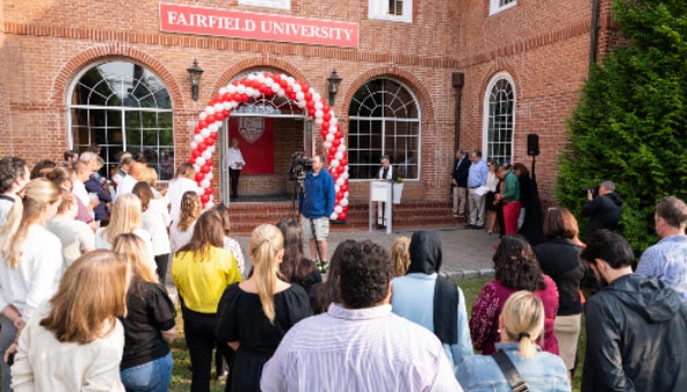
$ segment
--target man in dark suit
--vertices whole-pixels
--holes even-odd
[[[454,162],[452,178],[453,202],[453,213],[455,218],[464,218],[466,202],[467,200],[467,190],[466,192],[469,168],[471,163],[466,153],[461,150],[456,150],[456,158]]]

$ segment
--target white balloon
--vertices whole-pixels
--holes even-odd
[[[343,145],[343,141],[342,144],[340,144],[337,150],[338,150],[338,152],[343,154],[345,152],[346,148],[344,144]]]
[[[230,107],[229,110],[234,109],[237,107],[238,107],[239,103],[235,101],[231,101],[230,103]]]
[[[227,88],[227,92],[231,94],[236,93],[236,86],[232,84],[231,84],[226,87]]]
[[[219,89],[219,93],[220,95],[224,95],[227,91],[227,88],[225,87],[223,87]]]
[[[346,169],[340,176],[340,178],[343,178],[345,180],[349,178],[349,175],[347,171],[348,169],[348,165],[346,165]]]
[[[208,179],[204,179],[201,183],[201,187],[204,188],[208,188],[210,187],[210,183]]]
[[[257,75],[256,78],[257,81],[264,84],[265,83],[267,79],[264,75],[264,74],[261,73]]]
[[[334,139],[334,135],[330,133],[326,135],[326,141],[332,142]]]
[[[295,83],[293,87],[294,92],[296,92],[297,93],[302,91],[302,86],[300,84],[296,83]]]
[[[322,110],[316,110],[315,114],[315,118],[320,119],[322,119],[323,115],[323,114]]]
[[[340,185],[344,185],[345,181],[343,178],[339,177],[336,182],[336,184],[342,186]]]
[[[241,84],[238,86],[237,87],[237,92],[241,94],[244,94],[246,91],[246,86]]]
[[[338,216],[339,215],[335,212],[334,212],[330,215],[330,219],[333,220],[337,220]]]
[[[340,190],[340,185],[336,184],[338,185],[335,185],[335,192],[337,192],[337,194]]]
[[[203,138],[207,138],[210,134],[210,130],[207,128],[205,128],[201,130],[200,134]]]
[[[320,112],[323,108],[323,105],[321,101],[320,100],[316,100],[315,107],[316,110],[320,110]],[[314,95],[313,98],[314,99],[315,99]]]
[[[207,106],[204,111],[206,114],[210,115],[215,113],[214,107],[210,106]]]
[[[211,171],[205,175],[205,178],[209,179],[207,180],[212,180],[214,176],[213,175],[212,171]]]
[[[343,210],[344,209],[340,206],[336,206],[334,210],[334,211],[337,215],[341,213]]]
[[[332,135],[336,133],[337,129],[335,126],[331,126],[330,124],[330,127],[328,129],[329,134],[333,134]]]
[[[334,117],[333,109],[330,113],[332,117],[330,121],[330,123],[333,127],[334,126],[338,123],[338,121],[336,117]]]
[[[191,149],[193,150],[197,148],[198,142],[197,143],[194,139],[190,144]]]
[[[209,131],[215,133],[213,132],[217,132],[219,127],[218,127],[216,123],[213,123],[208,126]]]
[[[212,156],[212,154],[207,149],[201,154],[202,158],[204,158],[206,160],[210,159]]]
[[[201,168],[201,166],[200,166],[196,163],[194,166],[195,173],[196,172],[200,172]]]
[[[214,144],[210,146],[206,149],[207,152],[208,150],[211,154],[215,152],[216,148]]]
[[[214,104],[215,113],[218,113],[222,111],[223,109],[223,107],[221,103],[218,103]]]
[[[313,101],[314,101],[321,104],[321,95],[319,93],[315,92],[312,93],[313,97]]]
[[[248,97],[253,97],[257,95],[257,90],[256,90],[251,87],[246,87],[246,95],[250,96]]]
[[[333,160],[330,162],[330,166],[335,168],[339,166],[339,161],[337,160]]]
[[[295,78],[291,77],[293,76],[288,76],[287,79],[288,84],[292,86],[295,84]]]
[[[323,122],[322,118],[317,118],[315,119],[315,123],[317,126],[321,126]]]
[[[203,112],[202,111],[199,115],[199,118],[201,121],[206,119],[207,117],[207,113]]]
[[[327,149],[329,149],[331,146],[331,142],[325,141],[324,143],[323,141],[323,146]]]
[[[223,105],[223,110],[228,110],[232,109],[231,105],[231,101],[225,101],[224,103],[223,101],[222,107]]]
[[[256,75],[254,73],[250,73],[247,77],[248,80],[254,80],[256,79]]]
[[[206,160],[201,156],[196,159],[196,164],[199,168],[203,166],[204,165]],[[199,169],[196,169],[196,171],[199,171]]]
[[[338,151],[335,155],[335,159],[338,160],[344,159],[343,158],[343,153],[339,152]]]
[[[296,100],[299,101],[304,101],[305,99],[304,93],[302,92],[297,92],[296,95]]]
[[[194,137],[194,141],[197,141],[195,142],[199,143],[204,141],[204,137],[200,134],[196,134]],[[203,130],[201,130],[201,134],[203,131]],[[205,130],[207,129],[203,129]]]
[[[340,203],[343,207],[348,206],[349,202],[347,198],[343,198]]]

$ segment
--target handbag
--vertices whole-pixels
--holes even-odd
[[[529,392],[529,387],[515,367],[513,363],[503,350],[499,350],[492,355],[494,359],[506,378],[513,392]]]

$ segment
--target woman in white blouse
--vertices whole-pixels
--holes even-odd
[[[176,253],[178,250],[189,242],[193,234],[195,223],[201,212],[201,202],[198,194],[193,191],[187,191],[181,198],[179,218],[174,221],[170,227],[170,241],[172,253]]]
[[[26,323],[36,311],[40,304],[48,300],[57,290],[63,269],[62,246],[60,239],[44,227],[56,215],[61,199],[60,189],[52,182],[42,177],[31,181],[26,187],[23,201],[17,201],[17,207],[23,210],[18,216],[10,215],[6,224],[2,229],[0,240],[2,247],[0,254],[0,309],[2,313],[2,326],[0,330],[0,354],[3,358],[7,352],[14,352],[14,345]],[[2,360],[2,392],[10,391],[10,366]]]
[[[188,162],[182,162],[177,170],[175,177],[169,184],[167,194],[170,205],[170,215],[173,222],[178,220],[180,211],[182,197],[186,191],[193,191],[200,194],[201,190],[195,180],[194,180],[196,172],[192,164]]]
[[[486,225],[485,229],[488,234],[493,234],[496,228],[497,220],[497,207],[494,203],[494,197],[497,192],[497,189],[499,185],[499,180],[496,175],[497,163],[495,160],[489,160],[487,165],[489,170],[487,177],[485,186],[488,192],[485,196],[486,221]]]
[[[169,256],[171,248],[167,228],[170,222],[170,218],[164,200],[156,198],[150,185],[145,182],[138,182],[133,188],[132,193],[140,199],[142,208],[142,228],[150,233],[152,241],[152,250],[156,266],[155,270],[159,278],[159,281],[164,287],[166,278],[169,261]]]
[[[140,237],[146,245],[149,257],[149,264],[154,271],[157,266],[153,257],[152,238],[150,233],[142,228],[142,209],[141,202],[136,195],[130,193],[121,195],[115,199],[111,212],[110,222],[107,227],[98,229],[95,235],[95,248],[111,250],[114,240],[119,234],[128,233],[133,233]]]
[[[240,173],[246,163],[239,148],[239,142],[237,138],[233,138],[231,141],[231,144],[228,150],[228,155],[229,169],[231,181],[231,200],[238,200],[238,186]]]

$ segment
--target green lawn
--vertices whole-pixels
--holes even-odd
[[[191,377],[191,373],[187,367],[190,362],[188,353],[183,336],[183,330],[180,310],[178,309],[179,316],[177,321],[180,332],[180,336],[172,345],[172,352],[174,359],[174,367],[170,391],[188,391],[190,387]],[[472,309],[472,305],[483,285],[490,279],[486,278],[478,278],[480,279],[458,280],[457,283],[463,291],[465,296],[469,315]],[[581,367],[584,357],[584,345],[586,340],[586,336],[584,328],[582,328],[580,343],[581,348],[579,366],[578,370],[573,381],[573,391],[580,391]],[[210,391],[215,392],[224,390],[224,386],[223,382],[214,381],[214,365]],[[584,326],[584,318],[582,322]]]

